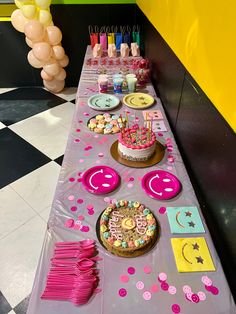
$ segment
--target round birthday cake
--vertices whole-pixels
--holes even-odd
[[[126,123],[126,120],[118,115],[114,114],[105,113],[103,114],[99,114],[92,118],[88,121],[88,126],[91,131],[102,134],[114,134],[120,132],[121,129],[125,127]]]
[[[145,161],[149,159],[154,153],[156,149],[156,137],[153,131],[145,127],[140,128],[137,124],[129,128],[124,129],[119,135],[118,142],[118,152],[121,157],[128,160],[137,161]]]
[[[137,201],[120,200],[114,204],[110,204],[103,212],[100,219],[100,238],[106,249],[116,255],[124,257],[135,257],[143,254],[151,248],[157,239],[157,222],[151,211]]]

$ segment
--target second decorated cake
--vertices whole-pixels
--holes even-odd
[[[124,257],[135,257],[143,254],[151,248],[157,239],[157,222],[154,216],[148,208],[136,201],[121,200],[116,202],[116,204],[110,204],[103,212],[100,219],[100,239],[107,250],[116,255]]]

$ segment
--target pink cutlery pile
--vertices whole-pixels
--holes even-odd
[[[90,239],[77,242],[59,242],[55,244],[55,249],[53,258],[51,260],[51,267],[48,275],[45,289],[41,297],[42,299],[55,300],[70,301],[76,305],[86,304],[94,293],[100,289],[96,289],[98,285],[98,271],[96,268],[96,261],[102,259],[96,256],[95,241]]]

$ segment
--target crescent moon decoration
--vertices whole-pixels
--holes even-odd
[[[185,228],[185,226],[180,223],[178,219],[178,215],[179,216],[181,212],[179,210],[176,214],[176,221],[178,225],[182,228]]]
[[[185,247],[189,244],[187,243],[185,243],[182,248],[182,255],[185,261],[189,263],[190,264],[194,264],[188,260],[185,255],[184,252]]]

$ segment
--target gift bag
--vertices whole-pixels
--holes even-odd
[[[122,42],[123,37],[122,34],[122,29],[121,32],[117,32],[117,28],[116,26],[115,39],[116,49],[119,50],[120,50],[120,46]]]
[[[128,44],[128,45],[130,49],[131,43],[131,36],[130,32],[131,32],[130,28],[127,26],[126,32],[124,34],[124,41],[123,42]]]
[[[102,46],[103,51],[106,50],[107,50],[107,41],[106,28],[104,27],[103,26],[100,30],[100,35],[99,37],[101,46]]]
[[[95,26],[95,32],[93,32],[93,28],[90,24],[89,28],[90,40],[90,41],[92,49],[94,48],[94,47],[98,42],[98,28],[99,27]]]
[[[136,42],[140,48],[141,41],[140,38],[140,29],[138,25],[136,27],[134,24],[132,34],[132,42],[134,43]]]

